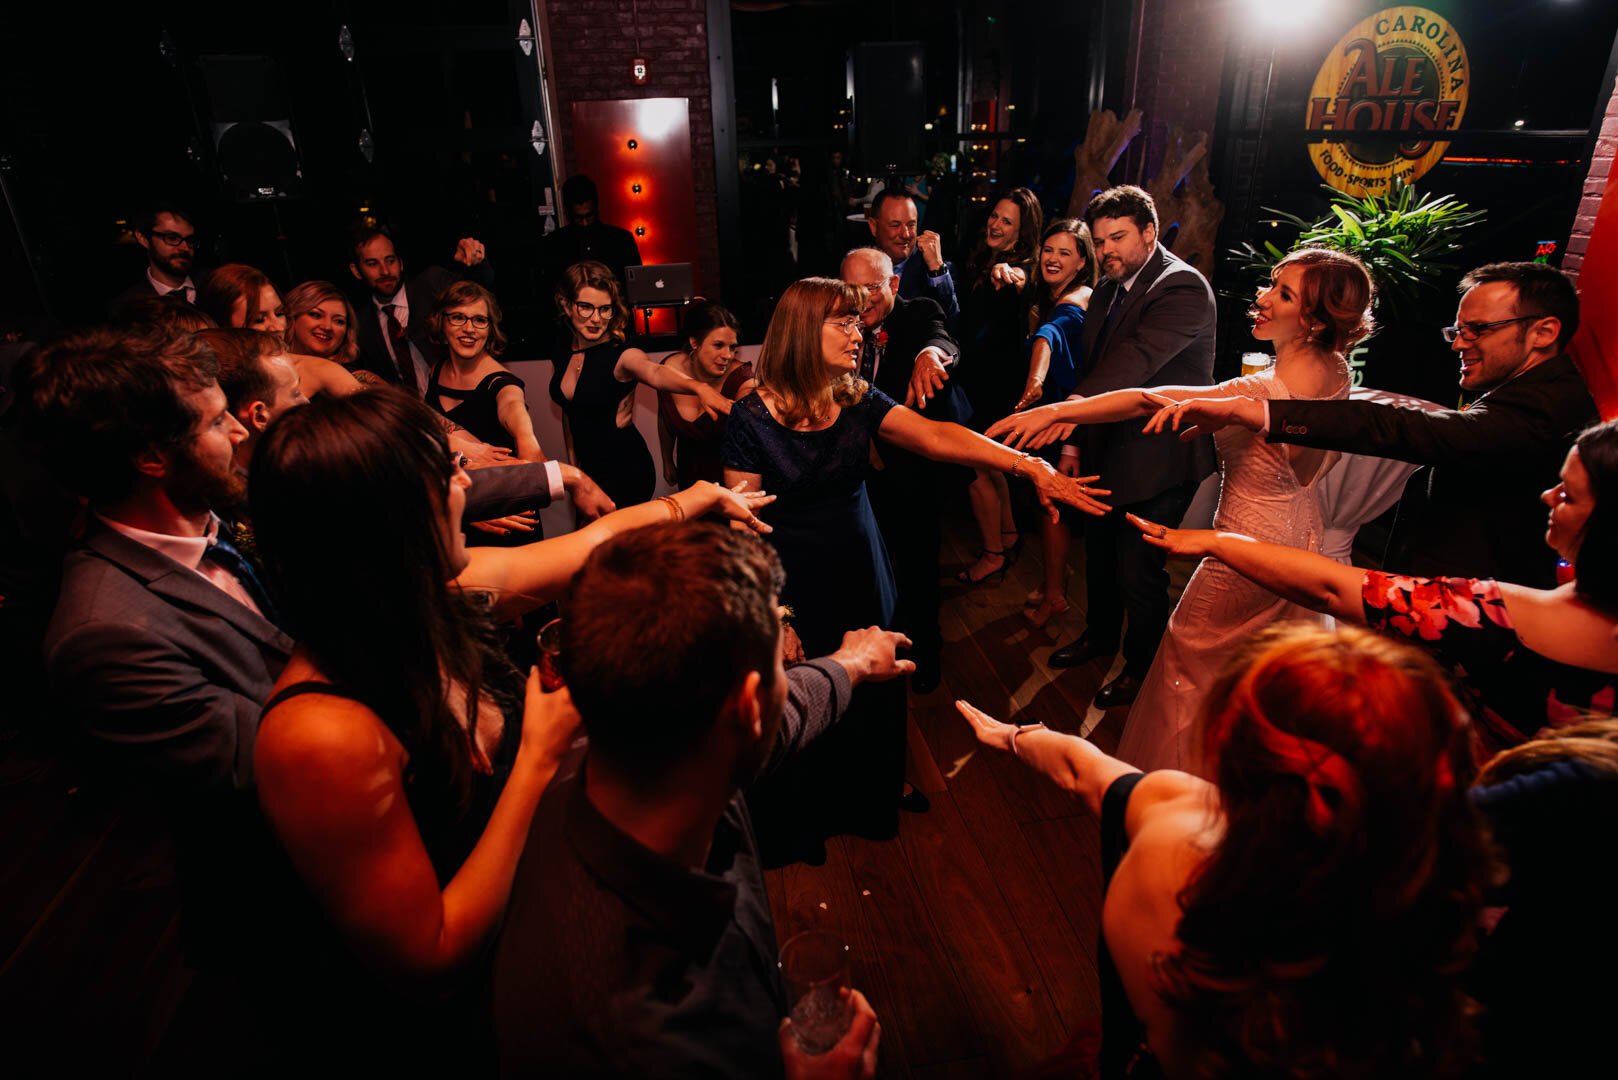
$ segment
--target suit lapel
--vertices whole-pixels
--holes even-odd
[[[141,578],[151,592],[182,606],[204,610],[228,622],[252,639],[289,652],[294,644],[293,640],[267,620],[239,602],[196,572],[98,522],[85,534],[84,545],[112,563]]]

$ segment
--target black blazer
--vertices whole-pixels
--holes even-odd
[[[1213,291],[1200,272],[1158,244],[1123,302],[1123,312],[1098,355],[1096,343],[1119,284],[1108,279],[1096,288],[1089,305],[1083,335],[1083,353],[1091,358],[1089,370],[1076,386],[1076,393],[1087,397],[1119,389],[1175,385],[1207,385],[1213,382],[1216,318]],[[1111,489],[1110,504],[1125,506],[1145,500],[1177,486],[1197,484],[1215,468],[1212,440],[1205,437],[1184,444],[1173,433],[1145,437],[1139,419],[1084,427],[1073,438],[1082,449],[1081,467],[1086,474],[1099,473],[1101,486]]]
[[[407,339],[420,351],[430,370],[445,357],[445,346],[431,341],[428,335],[428,320],[439,296],[449,285],[462,280],[473,281],[487,288],[491,287],[493,278],[492,268],[487,260],[470,268],[456,262],[452,268],[431,265],[404,285],[409,311],[409,323],[405,331]],[[402,379],[384,340],[377,308],[372,294],[367,291],[355,299],[359,353],[356,365],[374,373],[390,383],[398,384]]]
[[[1561,464],[1577,433],[1598,418],[1595,403],[1570,358],[1560,355],[1487,392],[1466,409],[1429,411],[1414,407],[1356,401],[1271,401],[1269,440],[1406,461],[1427,466],[1408,481],[1384,561],[1389,571],[1426,576],[1489,577],[1540,587],[1553,586],[1556,555],[1545,545],[1546,515],[1539,493],[1555,484]]]
[[[904,403],[917,355],[925,348],[936,347],[953,361],[960,354],[958,345],[947,329],[945,314],[939,304],[928,298],[903,299],[896,297],[894,307],[881,325],[887,336],[882,359],[875,376],[875,386],[900,403]],[[928,419],[963,423],[971,417],[970,407],[954,378],[951,364],[951,377],[942,392],[919,411]],[[868,348],[873,335],[866,334]]]

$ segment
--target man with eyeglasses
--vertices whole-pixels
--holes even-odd
[[[1424,576],[1492,577],[1543,588],[1555,584],[1555,554],[1544,543],[1545,517],[1539,493],[1556,483],[1558,470],[1576,434],[1598,418],[1593,399],[1566,349],[1578,325],[1579,301],[1572,282],[1556,268],[1530,261],[1483,265],[1463,276],[1456,323],[1442,331],[1460,361],[1460,388],[1473,398],[1462,409],[1432,410],[1367,401],[1206,400],[1183,406],[1184,419],[1209,432],[1233,421],[1265,435],[1269,441],[1390,458],[1425,466],[1408,481],[1383,562],[1390,570]]]
[[[195,303],[196,287],[191,272],[198,243],[197,230],[190,213],[172,204],[158,204],[144,212],[135,224],[135,239],[146,252],[148,264],[142,277],[114,299],[113,306],[115,312],[125,301],[141,296],[177,294],[188,303]]]

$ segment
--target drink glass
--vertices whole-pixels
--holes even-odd
[[[1269,369],[1274,364],[1274,358],[1267,352],[1244,352],[1242,356],[1241,375],[1246,376],[1259,374]]]
[[[564,681],[559,664],[561,649],[561,632],[562,620],[558,618],[548,621],[539,631],[537,637],[537,662],[542,689],[548,693],[562,688]]]
[[[849,1029],[853,1016],[852,999],[847,992],[850,986],[849,947],[838,935],[823,931],[806,931],[791,938],[781,947],[779,965],[790,1007],[791,1031],[800,1048],[808,1055],[823,1054],[835,1046]]]

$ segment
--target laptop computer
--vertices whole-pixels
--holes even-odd
[[[692,265],[688,263],[632,266],[626,268],[626,301],[631,308],[674,306],[683,305],[691,299],[694,293]]]

